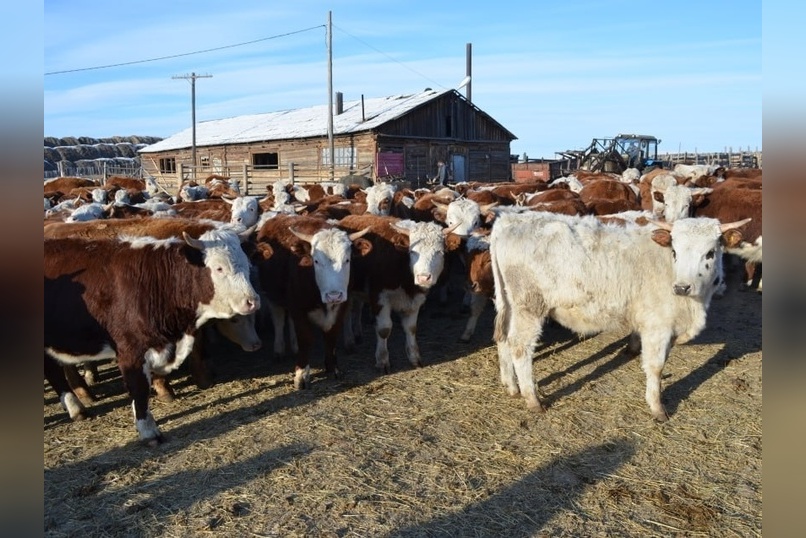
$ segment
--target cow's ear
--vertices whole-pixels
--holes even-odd
[[[304,257],[310,255],[307,247],[308,243],[299,242],[295,242],[290,248],[293,254],[298,257]]]
[[[401,233],[398,233],[393,237],[392,242],[393,245],[397,250],[408,251],[409,247],[409,237]]]
[[[253,251],[250,253],[246,253],[249,255],[249,259],[255,261],[268,260],[272,256],[274,252],[272,247],[270,244],[263,242],[257,242],[254,247]],[[244,243],[242,247],[249,244],[250,243]]]
[[[660,203],[664,203],[664,193],[659,191],[655,191],[654,193],[653,191],[653,199],[658,202]]]
[[[742,233],[740,231],[733,229],[724,232],[721,237],[722,242],[725,247],[730,248],[736,247],[743,239]]]
[[[445,238],[445,245],[446,251],[455,251],[461,247],[463,243],[462,241],[463,237],[460,236],[453,233],[449,233]]]
[[[356,252],[360,256],[365,256],[372,251],[373,247],[372,243],[368,240],[363,238],[359,238],[353,241],[353,246]]]
[[[300,267],[311,267],[313,264],[313,260],[311,256],[309,255],[304,255],[300,257],[298,265]]]
[[[663,229],[657,229],[652,232],[652,240],[661,246],[666,247],[670,247],[672,242],[671,232]]]

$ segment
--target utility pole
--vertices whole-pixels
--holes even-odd
[[[332,12],[329,10],[327,24],[327,40],[328,64],[328,118],[327,129],[330,157],[330,181],[334,181],[335,171],[334,137],[333,114],[333,93],[332,70]]]
[[[195,180],[197,163],[196,152],[196,128],[195,105],[195,82],[197,78],[212,78],[212,75],[198,75],[194,72],[189,75],[173,76],[172,79],[183,79],[191,81],[192,121],[192,176]]]

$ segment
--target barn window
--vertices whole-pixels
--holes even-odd
[[[276,153],[256,153],[252,155],[252,163],[256,168],[273,169],[279,169],[279,154],[275,152]]]
[[[338,147],[334,149],[335,158],[333,163],[337,166],[342,166],[352,168],[354,168],[357,160],[357,150],[352,147]],[[322,165],[331,165],[330,152],[330,148],[322,148]]]
[[[202,156],[200,159],[200,165],[202,169],[204,169],[209,168],[210,164],[210,161],[209,156]]]
[[[169,158],[159,158],[159,167],[161,173],[176,173],[176,160],[173,156]]]

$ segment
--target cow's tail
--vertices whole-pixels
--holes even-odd
[[[503,276],[499,265],[500,261],[499,258],[495,230],[494,226],[490,239],[490,247],[491,261],[494,283],[494,303],[496,311],[494,326],[494,340],[497,342],[506,342],[510,323],[511,309],[506,289],[503,283]]]

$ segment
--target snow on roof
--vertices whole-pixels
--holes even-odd
[[[217,120],[198,122],[196,126],[196,147],[265,141],[327,136],[327,104],[313,107],[250,115],[245,115]],[[453,90],[439,91],[429,89],[417,94],[364,99],[363,108],[365,121],[362,121],[362,100],[344,102],[342,114],[336,115],[334,109],[333,134],[338,135],[370,130],[399,117],[419,106]],[[192,147],[192,126],[181,132],[139,150],[141,154]]]

